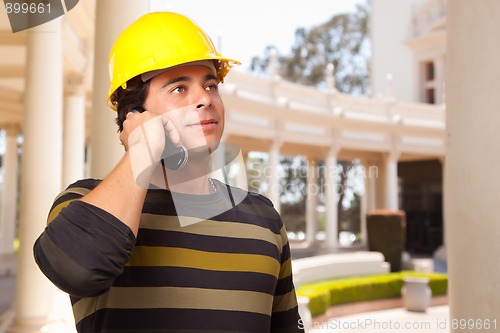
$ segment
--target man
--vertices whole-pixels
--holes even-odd
[[[109,105],[116,110],[121,142],[127,150],[123,158],[104,180],[87,179],[76,182],[57,197],[50,211],[47,227],[34,245],[35,259],[46,276],[60,288],[70,294],[78,332],[257,332],[300,332],[296,298],[292,280],[290,251],[285,229],[279,216],[267,198],[228,186],[209,177],[211,155],[219,145],[224,127],[224,108],[217,86],[236,62],[217,53],[209,37],[195,24],[184,16],[173,13],[151,13],[143,16],[122,32],[111,51]],[[168,167],[171,146],[181,147],[188,157],[176,165]]]

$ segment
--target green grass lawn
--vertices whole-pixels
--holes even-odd
[[[427,277],[429,280],[429,285],[432,291],[433,296],[447,294],[448,279],[446,274],[436,273],[418,273],[411,271],[400,272],[378,275],[355,277],[316,282],[302,285],[296,289],[297,296],[304,296],[309,298],[309,308],[313,317],[325,313],[330,306],[355,302],[389,298],[400,297],[403,284],[403,277],[408,276]]]

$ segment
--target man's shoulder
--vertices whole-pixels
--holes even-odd
[[[58,203],[61,201],[71,200],[85,195],[96,187],[102,181],[99,179],[88,178],[86,179],[82,179],[75,182],[69,185],[55,198],[55,202]]]
[[[271,200],[265,196],[259,193],[250,191],[247,196],[248,200],[249,200],[257,204],[259,204],[273,208],[274,208],[274,206]]]
[[[66,189],[66,190],[78,188],[93,189],[103,180],[99,179],[91,178],[87,178],[85,179],[81,179],[69,185]]]

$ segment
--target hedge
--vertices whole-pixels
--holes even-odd
[[[325,313],[330,306],[355,302],[398,297],[401,297],[401,290],[404,283],[402,278],[409,276],[425,277],[429,278],[429,284],[433,296],[446,294],[447,291],[448,279],[446,274],[436,273],[419,273],[411,271],[402,271],[388,274],[356,277],[337,279],[306,284],[296,288],[297,296],[304,296],[309,298],[309,308],[313,317]]]

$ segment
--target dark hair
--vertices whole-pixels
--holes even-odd
[[[149,85],[151,80],[143,82],[140,76],[137,76],[127,81],[127,85],[125,89],[119,87],[113,94],[110,99],[111,103],[117,106],[117,115],[116,122],[119,128],[118,131],[119,132],[123,131],[123,123],[126,118],[127,113],[129,113],[133,108],[138,107],[142,107],[146,99],[148,93]]]

